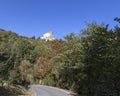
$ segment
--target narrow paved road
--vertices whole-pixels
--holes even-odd
[[[60,89],[47,86],[39,85],[31,85],[30,88],[32,90],[35,92],[35,96],[74,96],[71,94],[69,94],[71,93]]]

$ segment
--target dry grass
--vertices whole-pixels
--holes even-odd
[[[32,91],[28,90],[21,86],[17,85],[15,86],[11,86],[8,88],[0,87],[0,96],[34,96],[34,93]]]
[[[29,90],[29,96],[35,96],[33,91]]]

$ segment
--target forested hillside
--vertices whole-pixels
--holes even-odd
[[[88,24],[87,28],[82,30],[79,34],[76,34],[72,33],[66,36],[65,36],[64,40],[45,41],[43,40],[32,38],[25,37],[17,35],[17,34],[10,31],[6,31],[2,29],[0,29],[0,78],[1,84],[2,86],[2,81],[6,81],[10,84],[16,84],[25,86],[27,84],[37,84],[41,83],[39,82],[41,79],[43,84],[64,88],[77,92],[80,96],[120,96],[120,27],[115,25],[114,29],[109,29],[109,25],[99,25],[95,23],[91,23],[93,24]],[[116,21],[120,21],[117,17]]]

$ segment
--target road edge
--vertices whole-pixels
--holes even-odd
[[[64,92],[69,95],[73,95],[76,96],[78,94],[69,90],[64,89],[57,87],[45,85],[36,85],[39,86],[44,86],[49,87],[55,89],[60,90]]]

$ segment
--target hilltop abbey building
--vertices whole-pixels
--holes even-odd
[[[52,31],[50,31],[44,34],[43,35],[40,39],[47,41],[51,41],[55,40],[54,36]]]

